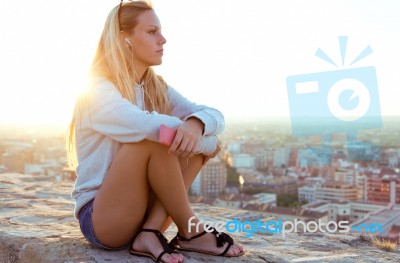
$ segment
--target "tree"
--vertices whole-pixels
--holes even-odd
[[[227,185],[232,186],[240,186],[239,179],[240,174],[237,172],[236,168],[232,167],[227,163],[225,162],[226,167],[227,171]]]
[[[298,200],[298,195],[296,194],[280,194],[278,195],[277,196],[277,206],[290,207],[298,207],[300,204]]]

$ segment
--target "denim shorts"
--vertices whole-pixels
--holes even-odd
[[[122,249],[127,247],[127,245],[123,247],[117,248],[112,248],[105,245],[100,242],[97,238],[94,231],[92,218],[93,210],[93,205],[94,199],[92,200],[82,207],[79,213],[79,222],[81,231],[84,237],[94,246],[98,248],[109,250],[117,250]]]

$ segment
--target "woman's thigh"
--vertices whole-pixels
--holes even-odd
[[[187,190],[188,191],[192,183],[200,171],[203,165],[204,156],[201,154],[197,154],[190,158],[179,158],[184,182],[185,186]]]
[[[163,151],[167,152],[167,148],[163,145],[148,141],[143,141],[137,143],[127,144],[123,144],[117,154],[112,163],[100,189],[95,198],[93,206],[93,225],[97,238],[104,244],[110,247],[118,247],[122,246],[131,240],[134,234],[142,223],[148,203],[149,195],[149,188],[147,176],[148,162],[151,155],[154,151]]]
[[[84,237],[94,246],[98,248],[109,250],[116,250],[121,249],[126,247],[127,246],[115,247],[109,247],[104,244],[99,240],[98,239],[94,231],[93,224],[92,216],[93,212],[93,201],[95,200],[92,200],[86,204],[80,211],[79,216],[79,222],[81,231]]]

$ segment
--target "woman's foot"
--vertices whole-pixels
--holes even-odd
[[[198,233],[187,233],[186,237],[178,233],[176,237],[171,242],[171,246],[175,247],[180,250],[185,251],[193,251],[201,253],[231,257],[235,257],[240,256],[244,254],[244,247],[235,241],[228,235],[224,233],[219,232],[214,229],[213,232],[208,233],[203,230]]]
[[[152,254],[154,260],[158,258],[160,254],[167,250],[161,245],[160,237],[163,239],[165,238],[163,236],[157,236],[160,234],[151,231],[149,232],[144,229],[139,233],[136,237],[132,245],[131,250],[131,254],[139,256],[146,256],[146,254]],[[170,263],[176,263],[183,262],[184,256],[177,252],[170,253],[168,252],[160,257],[161,262]],[[164,240],[163,243],[168,246],[168,241]]]

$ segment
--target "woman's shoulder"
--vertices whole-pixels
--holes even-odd
[[[118,91],[117,87],[114,82],[107,78],[103,77],[94,77],[90,79],[88,84],[87,95],[92,96],[100,95],[106,93],[115,93],[115,95],[120,94],[119,89]]]
[[[89,89],[108,88],[112,88],[116,89],[116,87],[114,83],[109,79],[105,77],[97,76],[98,77],[94,77],[90,78],[88,87]]]
[[[121,95],[114,83],[110,80],[104,77],[94,77],[89,79],[87,85],[86,89],[77,98],[78,102],[85,102],[91,105],[95,105],[107,98],[116,97],[120,97]]]

